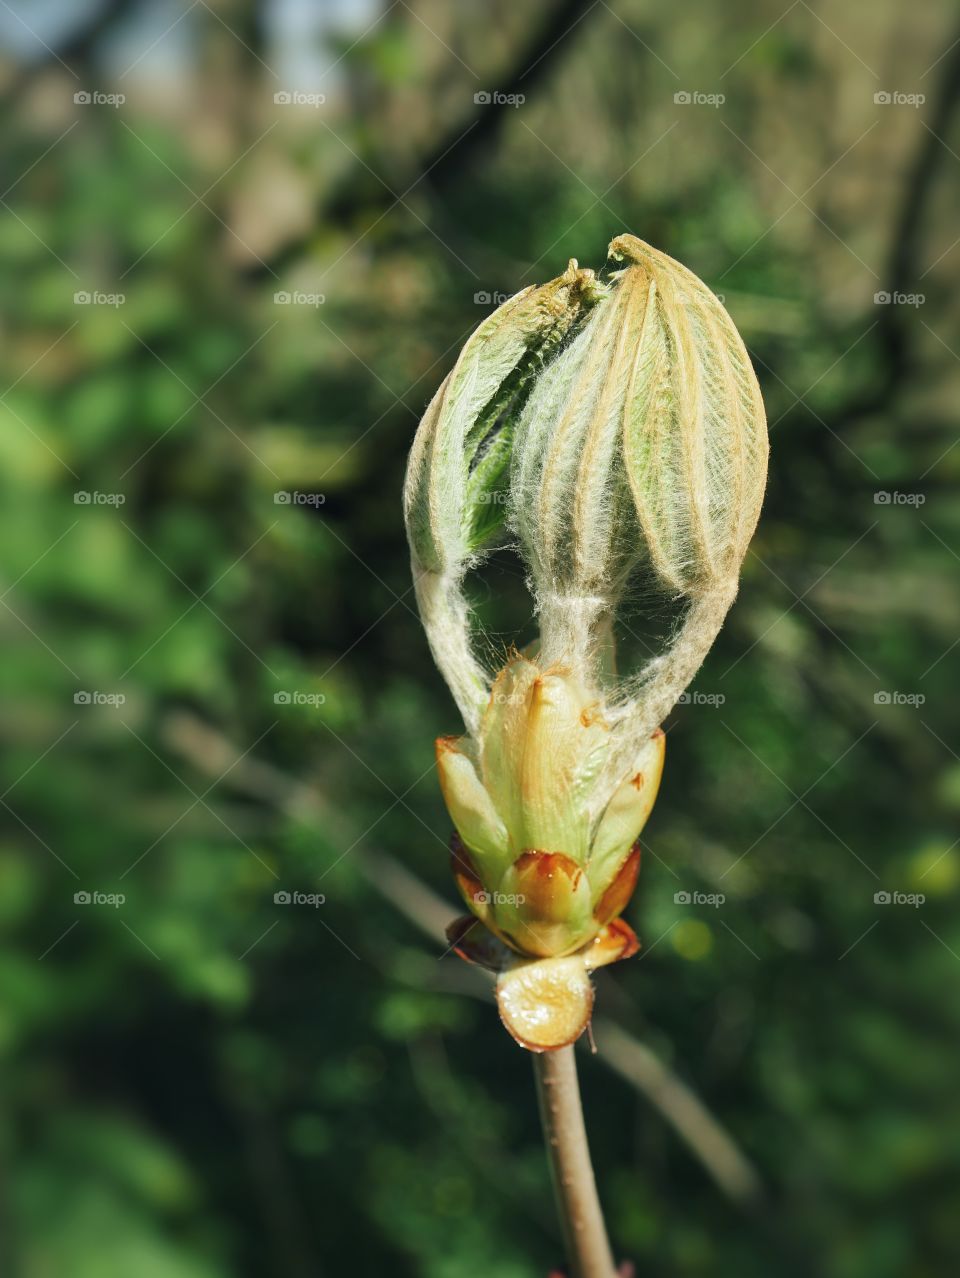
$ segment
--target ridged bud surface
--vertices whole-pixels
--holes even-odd
[[[588,969],[634,952],[636,940],[617,916],[630,898],[639,864],[637,838],[655,798],[663,756],[662,723],[708,653],[736,593],[740,568],[759,515],[766,479],[767,432],[760,392],[745,346],[721,303],[690,270],[637,238],[621,234],[609,246],[617,268],[602,282],[572,261],[563,276],[510,298],[474,332],[425,414],[412,448],[405,491],[405,514],[419,607],[434,656],[463,714],[468,735],[438,741],[438,766],[448,809],[455,825],[454,873],[471,912],[502,945],[490,951],[458,923],[458,952],[501,971],[501,1013],[515,1037],[537,1051],[556,1046],[572,1024],[582,1028],[590,1011]],[[487,669],[479,659],[463,579],[493,547],[514,544],[525,566],[540,638],[526,656],[505,656],[501,670]],[[672,601],[680,618],[663,647],[631,671],[615,674],[614,635],[627,591],[637,586]],[[535,1030],[537,989],[556,1004],[556,1043],[549,1025]],[[579,989],[568,1017],[557,991]]]

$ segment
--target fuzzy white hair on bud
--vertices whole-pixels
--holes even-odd
[[[495,673],[483,669],[474,652],[469,609],[462,590],[465,575],[501,540],[506,523],[511,457],[517,415],[539,374],[558,350],[566,334],[599,294],[593,274],[571,262],[565,274],[543,286],[527,288],[505,302],[469,337],[454,367],[433,398],[421,422],[410,454],[404,493],[404,510],[418,605],[436,664],[446,679],[470,732],[476,730]]]
[[[722,304],[690,270],[632,235],[619,235],[609,248],[619,266],[604,283],[572,261],[562,277],[514,295],[478,327],[426,411],[412,448],[405,491],[405,513],[419,608],[434,657],[458,704],[470,735],[476,737],[496,672],[480,662],[463,585],[465,576],[497,545],[515,544],[525,565],[539,625],[539,665],[569,668],[602,702],[613,733],[604,786],[597,792],[597,818],[636,756],[688,685],[709,650],[736,595],[740,567],[759,515],[766,480],[767,432],[760,390],[744,344]],[[614,625],[630,582],[643,573],[680,607],[681,617],[662,650],[611,682]]]

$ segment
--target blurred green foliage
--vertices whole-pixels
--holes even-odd
[[[398,503],[404,457],[421,410],[492,296],[561,271],[571,255],[598,267],[610,236],[627,228],[679,257],[723,295],[757,362],[772,427],[771,489],[737,605],[692,694],[671,718],[666,771],[632,917],[644,957],[600,977],[599,1003],[693,1087],[759,1170],[768,1198],[753,1214],[731,1205],[643,1094],[586,1057],[582,1080],[599,1177],[617,1247],[646,1273],[824,1274],[824,1278],[947,1278],[956,1265],[960,1130],[956,1085],[960,764],[955,726],[959,543],[954,219],[960,71],[944,2],[904,32],[892,2],[818,17],[803,4],[769,32],[771,10],[749,2],[663,13],[642,2],[455,10],[426,1],[339,35],[324,110],[278,108],[262,6],[238,2],[191,10],[191,60],[175,93],[129,75],[123,107],[73,105],[78,84],[110,87],[110,22],[58,60],[7,65],[2,323],[3,761],[0,976],[0,1264],[23,1278],[221,1278],[225,1275],[414,1274],[430,1278],[541,1278],[560,1255],[526,1059],[410,921],[411,901],[378,880],[376,854],[389,853],[454,908],[431,742],[458,726],[415,619]],[[506,555],[476,590],[482,616],[523,619],[516,565]],[[903,92],[926,86],[926,107],[877,108],[872,95],[894,65]],[[527,102],[504,110],[473,104],[476,90],[498,83]],[[727,95],[722,109],[674,104],[683,86]],[[875,892],[923,893],[922,906],[876,905]],[[678,891],[724,894],[721,908],[678,904]],[[925,294],[923,305],[873,303],[880,290]],[[323,893],[322,906],[274,903],[275,892]],[[80,892],[124,894],[123,904],[77,903]],[[74,302],[78,292],[124,295],[122,304]],[[116,21],[136,33],[137,5],[117,5]],[[275,302],[280,290],[324,302]]]

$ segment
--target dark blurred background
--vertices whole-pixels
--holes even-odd
[[[650,1276],[948,1278],[960,1252],[958,737],[954,703],[960,662],[957,227],[960,162],[960,25],[948,0],[655,5],[646,0],[395,0],[12,1],[0,4],[2,139],[0,358],[3,684],[0,876],[0,1271],[25,1278],[205,1278],[365,1274],[431,1278],[542,1278],[561,1255],[526,1057],[503,1032],[476,976],[445,950],[439,930],[457,911],[444,848],[450,830],[432,769],[432,738],[461,727],[415,618],[399,504],[403,464],[418,418],[467,334],[502,296],[561,272],[570,256],[600,268],[610,237],[627,229],[683,260],[724,298],[756,361],[772,430],[770,490],[735,609],[688,699],[670,718],[666,774],[630,919],[645,942],[641,958],[600,975],[595,1055],[580,1060],[598,1176],[617,1250]]]

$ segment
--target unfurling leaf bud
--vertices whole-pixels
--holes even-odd
[[[590,968],[634,952],[637,939],[617,917],[631,895],[639,865],[638,836],[654,801],[664,754],[661,724],[705,657],[736,594],[739,570],[759,514],[765,482],[768,439],[759,388],[742,341],[718,299],[688,269],[631,235],[615,238],[609,255],[623,265],[602,282],[572,261],[565,275],[512,297],[475,331],[424,416],[411,453],[405,495],[405,512],[419,607],[433,653],[464,715],[468,736],[438,741],[438,763],[447,807],[456,826],[453,871],[476,921],[454,925],[457,951],[498,971],[501,1015],[516,1038],[534,1051],[557,1047],[577,1036],[590,1016]],[[525,565],[540,629],[536,655],[508,657],[501,671],[487,670],[476,655],[463,578],[494,546],[514,544]],[[626,592],[641,582],[673,598],[683,615],[663,650],[617,680],[613,675],[614,630]]]
[[[507,514],[507,493],[516,420],[538,376],[556,353],[566,335],[599,295],[592,271],[579,270],[573,260],[565,274],[543,286],[526,288],[499,307],[467,340],[454,367],[433,398],[421,422],[410,454],[404,493],[404,510],[418,604],[435,661],[446,679],[469,728],[475,728],[489,691],[490,678],[473,655],[467,606],[462,594],[463,575],[499,540]]]

